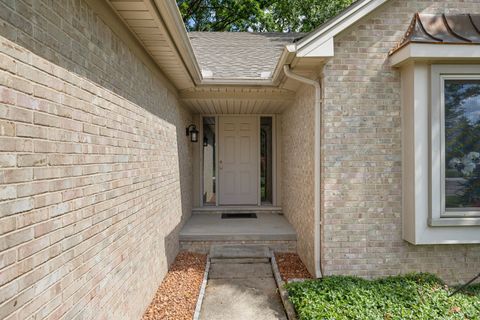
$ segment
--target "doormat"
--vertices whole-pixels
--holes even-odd
[[[256,219],[257,217],[256,213],[222,213],[221,218],[224,219]]]

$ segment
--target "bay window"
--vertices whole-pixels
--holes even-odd
[[[477,26],[471,15],[459,14],[429,14],[419,13],[414,15],[407,31],[402,39],[389,53],[389,62],[392,67],[398,68],[401,78],[401,90],[400,95],[402,122],[402,233],[403,239],[415,245],[428,244],[480,244],[480,40]]]
[[[403,238],[413,244],[437,244],[480,243],[480,64],[432,64],[427,61],[417,61],[401,65],[402,107],[402,171],[403,189],[402,220]]]

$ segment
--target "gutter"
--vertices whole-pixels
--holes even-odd
[[[283,71],[287,77],[312,86],[315,88],[314,113],[314,189],[314,251],[315,273],[315,278],[321,278],[322,276],[321,260],[320,231],[321,220],[320,211],[320,172],[321,166],[320,159],[321,153],[320,146],[321,142],[320,138],[321,132],[321,99],[322,99],[320,82],[301,76],[292,72],[289,65],[283,65]]]
[[[296,44],[294,43],[284,46],[284,47],[278,61],[272,74],[272,82],[276,84],[279,84],[282,74],[285,65],[290,65],[294,68],[294,61],[296,54]]]

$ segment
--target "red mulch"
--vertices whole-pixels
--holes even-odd
[[[206,255],[187,252],[180,252],[173,263],[158,290],[153,300],[143,316],[142,320],[173,320],[192,319],[203,279],[206,265]]]
[[[312,277],[303,263],[297,254],[293,253],[275,253],[275,257],[279,270],[281,276],[284,281],[287,282],[292,279],[311,279]]]

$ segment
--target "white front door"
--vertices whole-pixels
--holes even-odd
[[[259,190],[258,192],[259,160],[259,139],[258,135],[259,127],[259,122],[258,117],[252,116],[219,116],[219,157],[218,162],[219,168],[219,183],[218,188],[220,205],[254,205],[258,204]]]

